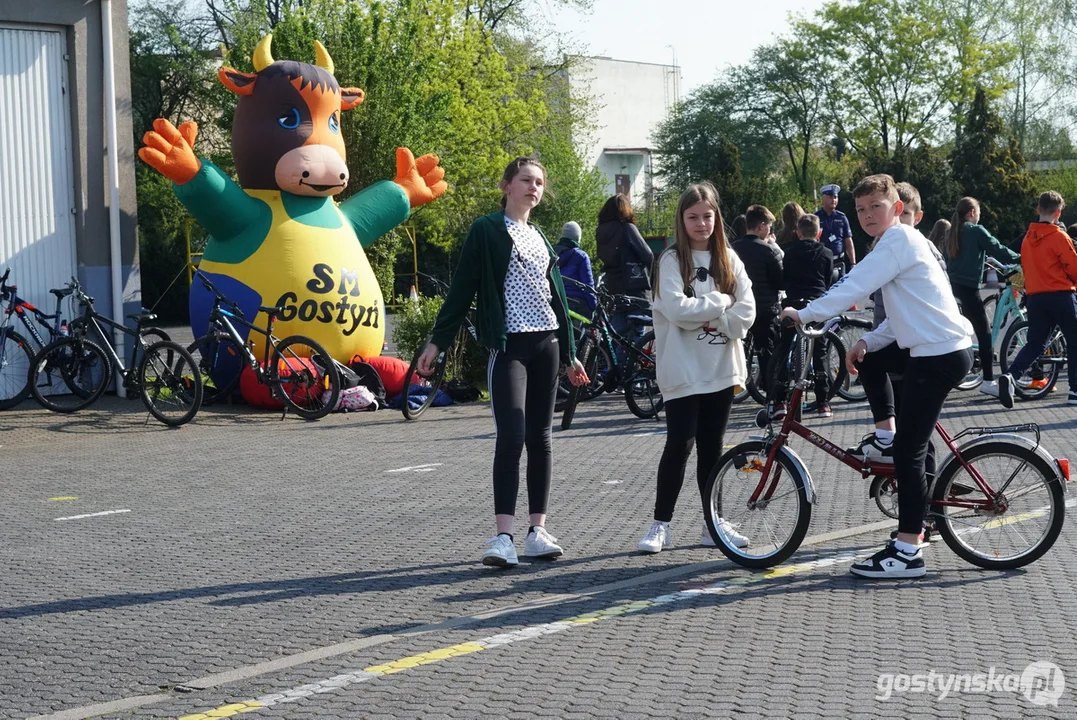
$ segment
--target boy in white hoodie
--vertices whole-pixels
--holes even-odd
[[[859,223],[869,235],[880,238],[874,249],[826,294],[799,311],[787,309],[781,314],[797,323],[826,320],[880,288],[889,314],[884,322],[856,343],[846,358],[851,371],[859,370],[866,393],[880,392],[888,372],[903,374],[902,400],[903,412],[896,420],[893,455],[899,495],[899,524],[897,537],[871,557],[853,564],[851,571],[858,576],[881,578],[922,577],[926,572],[920,542],[926,495],[925,459],[930,438],[948,393],[964,378],[971,366],[971,341],[944,273],[933,255],[927,239],[916,230],[899,222],[904,208],[890,175],[872,175],[861,181],[853,191]]]

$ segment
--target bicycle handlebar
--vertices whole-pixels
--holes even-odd
[[[236,302],[232,301],[221,293],[203,272],[199,270],[195,274],[202,283],[204,287],[215,295],[218,300],[229,305],[239,316],[243,316],[242,310]]]
[[[820,325],[816,323],[800,324],[795,324],[790,318],[786,317],[782,322],[783,326],[787,327],[791,326],[795,327],[797,334],[802,337],[808,339],[818,339],[824,336],[841,322],[841,317],[835,317],[828,320]],[[809,327],[813,325],[817,326],[815,328]]]

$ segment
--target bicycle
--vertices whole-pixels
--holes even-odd
[[[28,377],[32,394],[42,406],[55,412],[72,413],[89,406],[102,395],[115,372],[127,392],[138,395],[151,415],[166,425],[175,427],[189,422],[198,412],[202,399],[202,384],[193,374],[194,360],[184,348],[168,339],[159,339],[163,333],[153,328],[144,328],[143,323],[155,320],[157,315],[145,312],[126,316],[137,323],[134,330],[97,312],[93,298],[85,293],[77,280],[73,277],[68,287],[82,309],[82,315],[70,323],[70,336],[59,338],[46,345],[34,356]],[[89,337],[91,329],[101,338],[107,338],[103,325],[137,339],[129,368],[109,342],[100,345]]]
[[[309,337],[294,335],[279,340],[272,332],[274,321],[285,309],[277,306],[260,306],[258,311],[267,315],[267,326],[262,328],[245,319],[239,306],[220,293],[203,271],[194,274],[215,297],[209,316],[207,334],[195,340],[187,349],[194,359],[192,367],[206,390],[206,402],[211,403],[231,395],[238,382],[244,364],[252,370],[258,383],[270,387],[271,397],[284,401],[283,421],[290,409],[305,420],[318,420],[335,409],[341,386],[340,373],[334,360],[322,346]],[[262,362],[254,354],[254,341],[240,334],[236,324],[264,336]]]
[[[748,373],[745,385],[739,393],[735,394],[733,400],[734,404],[740,404],[750,396],[758,403],[765,406],[768,400],[765,385],[765,369],[762,364],[758,350],[755,345],[754,336],[749,332],[743,341]]]
[[[826,376],[828,385],[825,401],[829,402],[842,386],[847,383],[848,373],[845,362],[847,349],[837,331],[844,319],[841,315],[828,322],[827,329],[819,339],[824,343],[823,356],[824,367],[822,371]],[[780,372],[788,368],[790,359],[797,351],[796,337],[790,344],[788,350],[784,355],[777,351],[772,354],[767,371],[767,388],[777,387],[780,381]],[[810,371],[815,372],[814,357],[808,356],[808,362]],[[816,409],[812,403],[812,409]]]
[[[1033,363],[1026,374],[1019,378],[1014,378],[1014,391],[1017,396],[1026,400],[1035,400],[1043,398],[1053,391],[1063,368],[1068,360],[1068,350],[1066,340],[1057,326],[1050,335],[1041,353]],[[1027,343],[1028,325],[1027,319],[1023,319],[1010,325],[1002,344],[999,359],[1002,372],[1006,373],[1020,351]]]
[[[1038,425],[967,428],[952,438],[938,422],[935,430],[951,454],[939,467],[932,487],[928,489],[929,511],[943,540],[959,557],[982,568],[1005,570],[1027,565],[1047,552],[1059,536],[1065,517],[1065,483],[1069,481],[1068,460],[1056,460],[1041,445]],[[808,387],[807,372],[812,343],[834,327],[832,319],[816,330],[797,326],[796,351],[793,355],[793,390],[789,409],[776,432],[769,411],[761,409],[756,423],[767,431],[762,439],[741,443],[718,459],[705,489],[705,520],[710,533],[720,550],[732,561],[749,568],[768,568],[781,563],[796,551],[806,535],[817,493],[814,481],[801,457],[786,444],[792,434],[802,438],[867,478],[877,476],[893,478],[894,465],[856,457],[799,422],[802,399]],[[752,545],[740,549],[727,542],[716,526],[720,517],[751,537]],[[1039,530],[1018,532],[1013,525],[1044,519]],[[977,437],[958,446],[957,441],[969,434]],[[1022,436],[1019,432],[1035,432],[1035,440]]]
[[[4,312],[5,316],[0,328],[0,409],[7,409],[18,404],[31,394],[29,375],[34,355],[47,344],[70,333],[68,326],[61,321],[63,300],[74,292],[71,288],[49,290],[57,299],[56,313],[48,315],[17,295],[18,286],[6,284],[11,272],[9,267],[0,278],[0,302],[7,302]],[[32,341],[16,332],[13,326],[13,317],[18,317]],[[48,331],[49,339],[45,340],[36,326],[38,323]],[[30,315],[36,322],[31,321]]]
[[[576,314],[584,324],[585,330],[576,355],[584,367],[587,376],[593,383],[600,374],[598,363],[601,359],[609,367],[603,378],[602,390],[609,392],[619,387],[624,387],[626,404],[634,415],[642,419],[656,418],[664,406],[660,390],[657,384],[653,330],[646,332],[635,343],[614,329],[609,320],[610,309],[617,303],[619,297],[608,292],[602,287],[592,288],[566,277],[566,282],[595,294],[598,299],[594,317],[589,321]],[[587,392],[592,392],[590,382],[570,388],[562,412],[561,429],[570,429],[576,407]],[[651,314],[642,312],[628,316],[634,326],[640,328],[649,326],[652,321]],[[618,350],[623,352],[626,360],[620,362]]]
[[[466,354],[474,347],[481,348],[476,327],[470,316],[476,311],[473,305],[464,318],[463,323],[452,344],[447,348],[441,349],[429,374],[425,376],[418,371],[419,361],[429,341],[420,344],[412,358],[404,378],[401,412],[408,421],[418,420],[426,410],[432,406],[438,391],[442,387],[448,367],[458,368]],[[433,276],[417,273],[432,282],[439,293],[447,296],[449,285]],[[411,406],[410,399],[412,386],[418,386],[422,391],[415,407]]]
[[[982,300],[985,313],[991,319],[992,357],[999,357],[1001,362],[1003,339],[1011,326],[1016,322],[1026,320],[1021,293],[1023,289],[1023,277],[1020,264],[1004,265],[988,256],[985,260],[985,267],[995,272],[1001,281],[998,290]],[[983,382],[982,362],[978,341],[974,339],[973,350],[973,365],[965,379],[956,387],[960,390],[966,391],[978,388]]]
[[[872,331],[872,321],[844,314],[839,317],[839,322],[835,329],[844,347],[850,349],[868,332]],[[836,394],[849,402],[860,402],[866,400],[866,393],[859,379],[859,375],[855,375],[845,372],[842,382],[835,385]],[[838,361],[844,366],[844,357],[839,357]],[[837,378],[837,371],[833,373]],[[828,358],[832,355],[828,352]]]

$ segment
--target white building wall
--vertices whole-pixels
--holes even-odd
[[[595,127],[589,138],[577,138],[589,162],[606,176],[608,194],[615,193],[615,176],[619,174],[629,175],[633,200],[641,202],[647,189],[651,150],[653,146],[651,137],[658,123],[666,118],[670,109],[679,100],[680,68],[675,66],[617,60],[604,57],[579,58],[569,72],[569,81],[574,94],[591,98],[595,112],[592,118]],[[626,153],[617,153],[616,149],[624,149]]]

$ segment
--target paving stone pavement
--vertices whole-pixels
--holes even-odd
[[[191,425],[172,431],[150,420],[138,402],[110,398],[74,416],[53,415],[28,404],[0,414],[0,477],[7,493],[0,522],[0,717],[23,718],[147,695],[153,702],[98,714],[109,718],[227,716],[245,708],[264,718],[603,717],[1074,717],[1077,713],[1077,628],[1072,555],[1077,539],[1071,520],[1050,554],[1023,570],[1000,574],[971,568],[938,542],[927,551],[928,578],[882,585],[849,576],[847,559],[880,545],[890,526],[837,538],[824,535],[885,521],[867,494],[867,483],[803,441],[795,441],[820,490],[808,536],[817,539],[771,573],[752,573],[695,544],[703,521],[692,478],[688,477],[674,523],[677,548],[644,558],[633,551],[652,514],[655,470],[664,440],[662,423],[634,419],[619,397],[608,396],[580,407],[572,431],[557,431],[549,529],[563,541],[567,555],[554,562],[527,562],[508,572],[483,568],[477,560],[492,529],[490,479],[494,429],[486,406],[435,408],[419,423],[406,423],[397,412],[338,415],[313,423],[238,407],[206,407]],[[943,415],[947,428],[1038,421],[1050,452],[1077,459],[1077,409],[1064,405],[1065,384],[1050,399],[1008,412],[978,393],[954,394]],[[1033,660],[1054,662],[1070,681],[1056,706],[1033,706],[1020,691],[913,693],[902,687],[901,673],[1021,673]],[[854,444],[869,427],[866,406],[837,402],[833,419],[808,422],[841,445]],[[305,661],[217,684],[210,676],[299,654]],[[755,404],[736,407],[725,442],[731,446],[754,432]],[[884,700],[885,674],[898,674],[896,689]],[[526,530],[526,499],[521,491],[519,536]],[[261,698],[268,707],[227,706]]]

